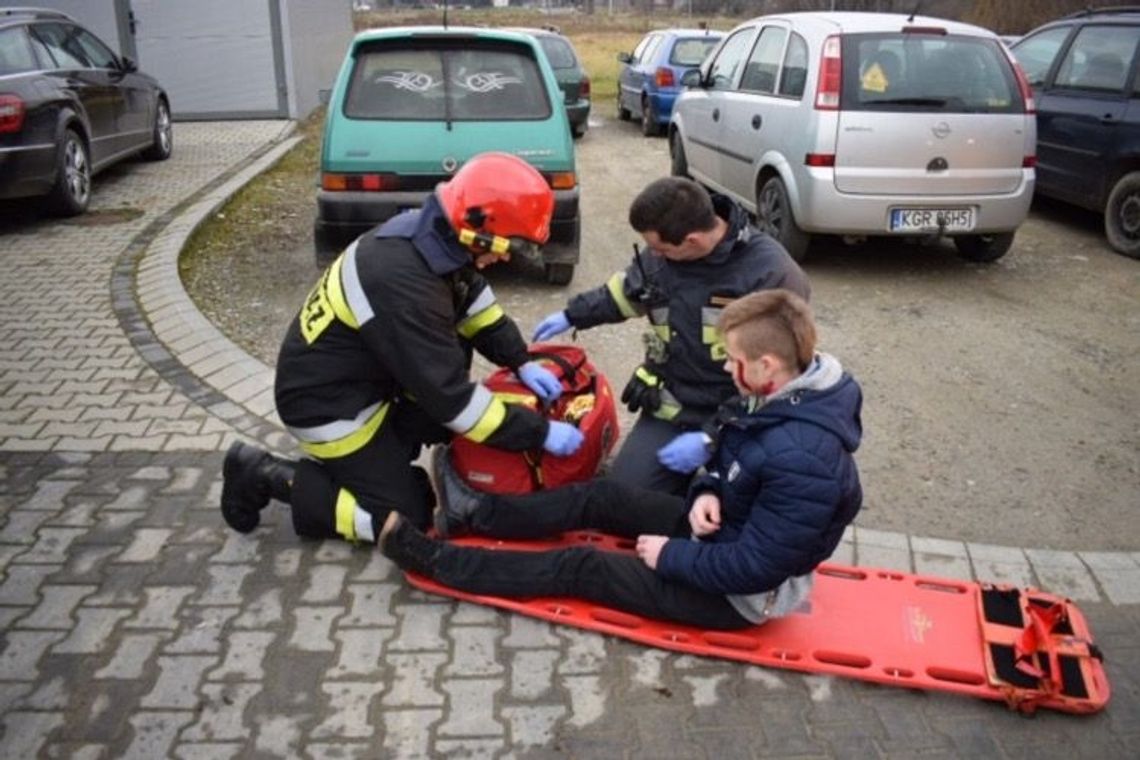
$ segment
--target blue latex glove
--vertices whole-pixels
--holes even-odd
[[[559,311],[546,316],[539,324],[536,328],[532,340],[535,341],[544,341],[554,337],[570,329],[571,325],[565,311]]]
[[[704,432],[698,431],[679,434],[657,452],[658,461],[665,467],[672,471],[684,474],[692,473],[708,461],[710,454],[707,444],[711,441]]]
[[[521,381],[544,402],[548,403],[557,399],[562,394],[562,385],[556,376],[536,362],[531,361],[524,364],[518,368],[517,374]]]
[[[557,456],[569,456],[576,452],[584,441],[584,435],[578,428],[568,423],[551,420],[543,446],[546,451]]]

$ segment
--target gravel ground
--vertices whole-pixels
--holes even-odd
[[[865,387],[865,440],[858,456],[867,497],[859,526],[951,539],[1064,549],[1131,549],[1140,535],[1140,350],[1140,262],[1114,254],[1105,243],[1096,217],[1056,205],[1038,204],[1007,257],[989,266],[958,260],[950,244],[923,246],[877,241],[854,247],[830,240],[814,247],[805,269],[811,277],[823,348],[839,356]],[[271,365],[284,330],[316,276],[309,239],[314,196],[311,175],[304,183],[278,187],[245,227],[256,233],[222,241],[185,270],[189,291],[208,316],[249,352]],[[627,262],[635,236],[624,221],[627,204],[646,182],[669,171],[665,141],[641,137],[635,125],[599,119],[578,146],[583,216],[583,259],[568,289],[541,285],[535,266],[512,261],[491,274],[500,300],[528,334],[543,315],[561,306],[569,294],[600,283]],[[639,357],[641,324],[629,322],[584,332],[578,337],[619,390]]]

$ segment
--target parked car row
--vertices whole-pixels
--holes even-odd
[[[692,176],[710,188],[734,196],[798,258],[804,258],[812,235],[949,235],[965,259],[991,262],[1008,251],[1034,192],[1102,213],[1108,242],[1125,256],[1140,257],[1140,109],[1136,105],[1140,7],[1084,10],[1019,36],[996,36],[983,29],[935,18],[867,13],[796,13],[755,18],[725,34],[700,30],[657,30],[644,36],[632,53],[621,53],[617,113],[623,121],[637,114],[645,134],[668,133],[673,173]]]
[[[0,200],[42,196],[46,209],[62,216],[82,213],[89,204],[93,175],[115,163],[140,153],[149,160],[164,160],[172,154],[172,135],[169,97],[153,78],[138,71],[134,61],[116,54],[96,36],[62,12],[24,8],[0,9]]]

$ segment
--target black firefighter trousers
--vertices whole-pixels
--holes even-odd
[[[635,556],[596,549],[586,546],[537,552],[489,550],[444,543],[434,567],[434,578],[444,584],[466,592],[517,598],[556,596],[579,598],[628,613],[711,629],[734,630],[752,625],[733,608],[726,597],[663,579]],[[607,479],[596,480],[520,496],[488,495],[470,519],[473,533],[506,540],[539,538],[575,529],[592,529],[633,540],[642,533],[689,539],[690,531],[685,500],[672,495],[638,488]]]
[[[435,496],[426,472],[412,463],[419,455],[423,445],[442,443],[451,439],[451,432],[433,420],[414,403],[403,399],[395,402],[382,426],[364,447],[346,456],[322,460],[304,459],[297,463],[290,501],[294,529],[298,536],[321,539],[343,537],[337,530],[336,509],[343,490],[363,509],[372,516],[373,536],[378,536],[383,523],[390,511],[397,510],[421,530],[429,524]]]

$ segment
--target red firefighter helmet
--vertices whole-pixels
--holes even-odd
[[[439,185],[436,192],[445,213],[458,234],[468,229],[480,235],[507,238],[522,238],[536,244],[543,244],[548,240],[554,205],[553,191],[541,174],[523,159],[507,153],[489,152],[477,155],[468,160],[450,180]]]

